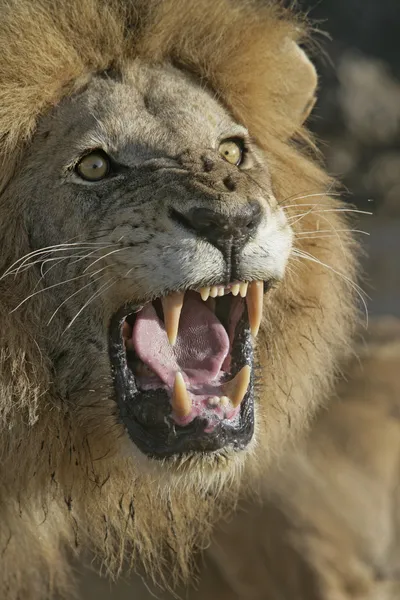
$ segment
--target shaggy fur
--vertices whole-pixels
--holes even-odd
[[[399,598],[399,505],[398,468],[400,452],[400,381],[398,375],[400,364],[400,321],[390,317],[371,322],[367,338],[357,349],[358,358],[350,362],[346,370],[346,381],[342,381],[328,410],[321,411],[306,442],[288,454],[266,479],[261,501],[242,505],[233,519],[219,528],[202,569],[198,589],[188,594],[181,590],[180,596],[198,600],[214,597],[220,600],[334,600],[395,600]],[[143,590],[143,585],[133,584],[130,593],[139,600],[149,600],[152,596]]]
[[[274,3],[232,0],[181,0],[106,2],[99,0],[0,0],[0,222],[2,246],[0,292],[1,351],[0,369],[1,481],[0,505],[1,599],[43,599],[68,592],[72,579],[66,554],[88,548],[99,554],[107,572],[118,575],[126,559],[131,566],[141,561],[150,576],[163,580],[167,571],[171,580],[189,577],[192,551],[208,542],[213,522],[234,508],[242,486],[250,489],[289,436],[304,430],[313,411],[326,398],[340,360],[347,354],[354,321],[354,244],[343,217],[344,205],[328,196],[333,184],[311,158],[312,146],[301,126],[314,97],[315,73],[296,43],[304,33],[301,23]],[[96,214],[75,213],[71,206],[87,207],[86,196],[81,189],[75,198],[64,196],[64,186],[53,183],[54,162],[68,151],[59,122],[78,122],[82,102],[96,92],[113,106],[111,89],[127,84],[136,64],[170,73],[191,91],[198,90],[199,102],[193,113],[212,110],[230,123],[247,128],[260,154],[261,183],[246,179],[245,191],[262,190],[272,225],[283,210],[295,239],[283,282],[266,296],[264,318],[257,345],[259,372],[255,439],[248,453],[197,456],[156,465],[133,451],[117,416],[107,358],[107,322],[121,290],[97,298],[90,315],[63,334],[69,319],[64,311],[57,312],[49,328],[49,316],[76,288],[71,284],[63,297],[45,285],[60,283],[60,277],[81,275],[79,263],[68,263],[65,273],[58,268],[45,278],[33,256],[11,268],[20,258],[55,241],[87,238],[87,220]],[[139,228],[151,235],[141,239],[140,255],[149,246],[154,257],[153,239],[166,234],[149,218],[157,212],[141,208]],[[133,298],[151,277],[142,265],[128,292]],[[104,122],[119,136],[123,118]],[[167,272],[160,260],[154,267],[158,284]],[[87,347],[88,330],[94,331],[98,350]],[[177,109],[185,109],[187,98],[178,95]],[[147,199],[135,191],[138,207]],[[20,309],[16,307],[37,291]],[[62,207],[53,219],[54,207]]]

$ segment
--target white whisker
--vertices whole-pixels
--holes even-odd
[[[329,233],[333,234],[334,233],[332,229],[321,230],[317,229],[315,230],[307,231],[295,232],[294,234],[296,237],[302,235],[314,234]],[[352,233],[363,234],[368,236],[371,234],[368,232],[366,232],[362,230],[352,229],[335,229],[335,232],[346,233]]]
[[[78,251],[90,249],[94,246],[81,244],[75,243],[77,244],[70,244],[66,245],[60,244],[56,246],[48,247],[33,251],[21,257],[16,261],[4,272],[0,278],[1,281],[4,278],[9,275],[17,275],[20,271],[31,258],[35,259],[40,256],[45,255],[51,255],[52,253],[70,251],[72,248]],[[100,244],[99,249],[104,246],[104,244]]]
[[[306,212],[299,216],[300,215],[295,215],[291,217],[288,217],[288,219],[289,223],[292,219],[298,219],[293,222],[294,223],[290,223],[291,228],[294,225],[312,212],[313,212],[313,209],[311,208]]]
[[[101,276],[89,282],[72,294],[61,303],[53,313],[50,318],[47,324],[47,325],[51,325],[50,324],[56,315],[63,305],[65,305],[69,300],[77,295],[85,289],[91,285],[101,280],[106,274],[104,272]],[[91,275],[92,276],[101,272],[108,268],[107,266],[100,269]]]
[[[314,210],[312,208],[306,213],[313,212],[316,214],[329,212],[346,213],[356,213],[371,216],[374,214],[372,212],[349,208],[341,207],[339,208],[329,208],[321,210]],[[293,207],[300,209],[307,206],[316,207],[320,208],[321,207],[330,205],[312,204],[301,204],[299,205],[293,205]],[[296,214],[289,217],[289,219],[298,217],[300,215]]]
[[[103,255],[94,261],[89,265],[85,268],[84,273],[95,264],[105,258],[111,255],[122,251],[128,249],[125,245],[124,247],[114,250],[104,255]]]
[[[105,250],[115,246],[115,244],[111,244],[94,250],[86,254],[76,258],[78,259],[71,262],[73,263],[70,264],[75,264],[82,261],[82,260],[91,256],[94,254],[98,253],[97,252]]]
[[[366,317],[366,324],[368,328],[369,317],[368,316],[368,309],[364,295],[368,298],[368,297],[364,290],[347,276],[334,268],[318,259],[314,256],[307,252],[294,248],[293,250],[293,254],[298,257],[316,263],[332,272],[341,278],[350,285],[360,298],[364,308]]]
[[[291,201],[302,200],[315,197],[341,197],[341,193],[335,193],[328,192],[324,193],[319,193],[303,195],[291,197],[284,201],[284,202]],[[305,206],[307,205],[301,202],[300,204],[288,205],[283,205],[283,203],[279,203],[280,206],[285,209],[293,207],[301,206]],[[327,204],[328,207],[331,204]]]
[[[73,324],[86,307],[104,291],[105,291],[109,289],[117,282],[119,278],[115,277],[111,282],[107,282],[100,287],[88,300],[81,308],[71,321],[69,323],[65,329],[64,332],[71,328]]]
[[[33,297],[44,292],[54,288],[74,281],[82,278],[90,276],[89,274],[83,274],[73,278],[59,282],[47,287],[37,291],[33,293],[28,296],[22,301],[13,309],[12,308],[11,313],[15,312],[17,310],[26,302]]]

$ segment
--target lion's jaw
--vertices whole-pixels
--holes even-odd
[[[56,394],[68,402],[88,435],[101,439],[106,450],[121,434],[126,451],[126,429],[134,444],[146,455],[161,457],[201,452],[229,455],[234,463],[253,437],[253,356],[245,299],[231,295],[237,282],[275,282],[283,278],[292,243],[291,230],[272,193],[267,164],[262,152],[249,140],[245,128],[237,124],[216,100],[187,76],[170,67],[149,67],[137,60],[117,79],[95,76],[79,94],[62,102],[49,116],[42,119],[18,181],[22,188],[36,189],[25,201],[30,203],[31,219],[26,223],[33,251],[54,246],[47,256],[38,255],[44,286],[50,286],[42,319],[49,322],[47,346],[56,371]],[[185,293],[175,350],[169,351],[159,298],[171,297],[177,291]],[[83,180],[75,168],[81,157],[100,149],[111,157],[112,173],[102,181]],[[245,143],[243,167],[230,164],[217,152],[221,141],[239,138]],[[212,284],[222,286],[228,295],[205,304],[197,291]],[[175,396],[176,371],[182,371],[190,400],[189,408]],[[236,377],[241,378],[242,396],[234,402],[235,387],[225,385]],[[226,240],[221,218],[226,223],[240,223]],[[197,215],[203,210],[207,217],[204,227],[199,229]],[[125,349],[130,342],[134,359],[126,359]],[[42,205],[45,197],[52,197],[51,207]],[[213,470],[222,462],[211,460]],[[204,464],[210,464],[210,456],[204,456]]]

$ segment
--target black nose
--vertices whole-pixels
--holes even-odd
[[[207,208],[194,208],[185,214],[174,211],[172,217],[187,228],[195,231],[198,235],[217,247],[225,246],[227,242],[233,241],[238,246],[244,246],[250,238],[255,232],[262,218],[262,210],[260,204],[256,201],[252,201],[237,208],[235,212],[231,213],[229,217],[215,210]]]

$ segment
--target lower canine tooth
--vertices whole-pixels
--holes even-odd
[[[177,372],[176,375],[171,403],[174,411],[178,416],[183,418],[189,416],[192,410],[192,402],[189,395],[181,372]]]
[[[259,331],[260,326],[262,318],[263,310],[263,303],[264,285],[262,281],[255,281],[250,283],[246,299],[247,306],[250,326],[253,337],[256,337]]]
[[[245,365],[235,377],[234,379],[227,383],[222,386],[223,391],[229,398],[234,408],[238,407],[241,403],[247,391],[250,382],[251,370],[250,365]]]
[[[179,322],[184,300],[184,293],[173,293],[161,298],[164,316],[164,322],[166,331],[169,341],[172,346],[175,345],[179,328]]]

